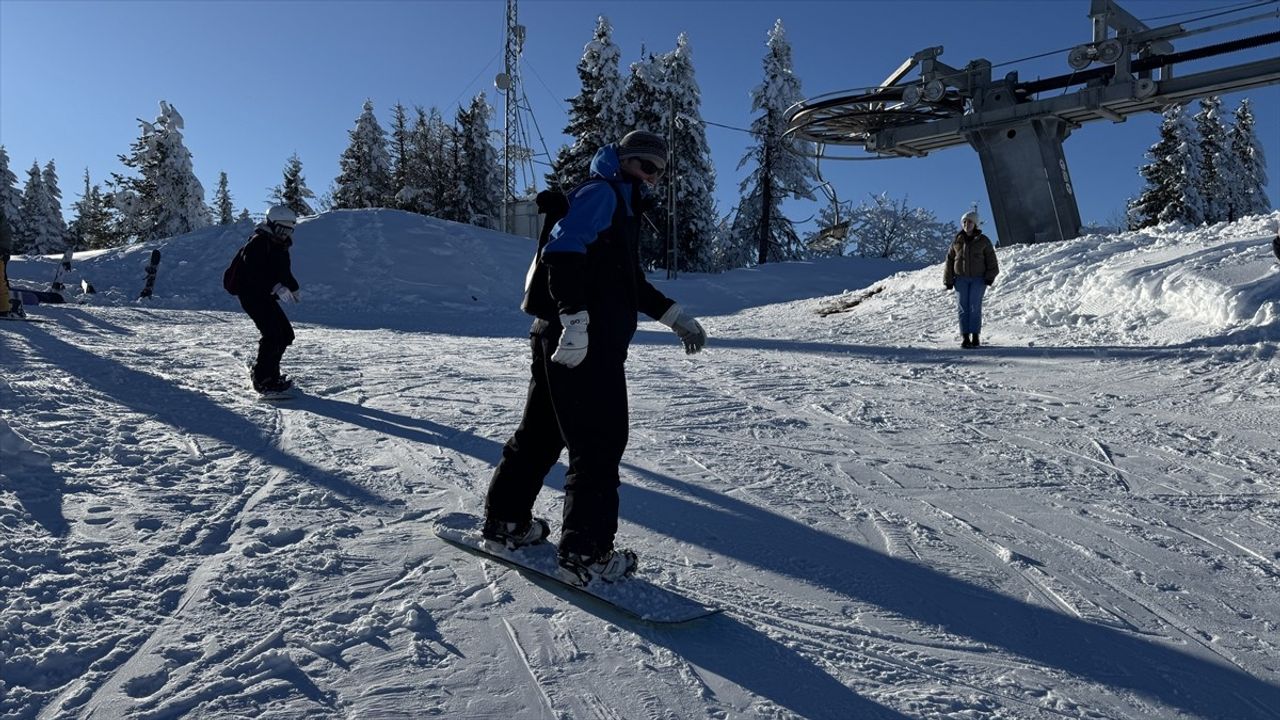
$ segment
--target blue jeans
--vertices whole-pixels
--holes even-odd
[[[985,280],[981,277],[955,277],[955,284],[960,330],[961,334],[980,333],[982,321],[982,302],[986,288]]]

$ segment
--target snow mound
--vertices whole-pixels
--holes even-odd
[[[1192,229],[1171,225],[1109,235],[1087,235],[1070,241],[1035,245],[1004,246],[997,249],[1002,272],[984,301],[984,332],[998,332],[1003,340],[1031,344],[1092,345],[1168,345],[1213,339],[1252,343],[1280,338],[1280,278],[1270,243],[1280,229],[1280,211],[1222,224]],[[941,264],[898,274],[882,283],[884,291],[853,313],[887,313],[898,321],[915,318],[907,332],[943,331],[955,324],[951,296],[941,288]],[[822,308],[852,306],[866,296],[864,292],[826,300]]]

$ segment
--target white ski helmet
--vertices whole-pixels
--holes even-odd
[[[266,222],[291,230],[296,226],[297,216],[295,212],[287,206],[283,205],[277,205],[270,208],[266,215]]]

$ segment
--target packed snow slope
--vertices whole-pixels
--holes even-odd
[[[250,397],[243,366],[258,335],[220,285],[220,273],[251,227],[218,228],[77,260],[71,280],[90,279],[100,293],[30,310],[47,321],[0,325],[0,718],[340,717],[345,718],[1222,718],[1280,718],[1280,271],[1270,250],[1280,213],[1192,231],[1172,227],[1037,246],[998,248],[1003,272],[987,297],[983,349],[959,350],[952,296],[941,288],[941,269],[842,259],[652,281],[703,319],[712,339],[703,354],[686,357],[665,327],[643,322],[629,359],[631,439],[624,459],[620,543],[638,550],[645,576],[726,612],[677,627],[640,624],[584,596],[444,545],[429,530],[438,514],[480,510],[489,474],[518,418],[527,381],[527,319],[516,309],[532,242],[390,210],[328,213],[299,225],[293,256],[304,303],[288,308],[299,337],[284,359],[304,393],[277,406]],[[554,469],[535,509],[558,527],[564,465]],[[47,284],[56,259],[24,258],[11,266],[18,284]],[[163,251],[154,299],[136,301],[151,248]]]

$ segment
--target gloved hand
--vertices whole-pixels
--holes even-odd
[[[687,354],[697,353],[706,345],[707,337],[705,330],[695,318],[686,312],[677,304],[673,304],[658,321],[672,329],[680,338],[685,348]]]
[[[296,303],[300,301],[300,293],[292,291],[283,285],[278,283],[271,292],[282,302],[289,303]]]
[[[589,316],[586,310],[575,313],[560,316],[560,321],[563,327],[558,346],[550,359],[569,368],[576,368],[585,358],[588,351],[588,338]]]
[[[984,280],[985,286],[990,287],[994,285],[994,279],[986,279],[988,280]]]
[[[944,288],[948,291],[954,291],[954,284],[944,284]]]

